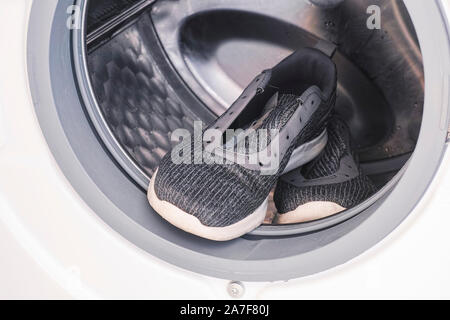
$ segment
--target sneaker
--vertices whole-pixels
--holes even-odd
[[[204,143],[186,142],[182,148],[178,146],[187,161],[180,163],[173,161],[173,151],[165,156],[151,180],[148,192],[148,199],[154,210],[170,223],[185,231],[210,240],[223,241],[237,238],[257,228],[264,220],[267,210],[269,194],[282,174],[293,165],[288,163],[292,156],[294,164],[305,163],[318,155],[326,145],[327,135],[324,133],[329,115],[335,101],[336,83],[336,67],[329,57],[315,49],[306,48],[296,52],[271,69],[256,77],[232,106],[203,133]],[[238,133],[228,136],[229,129],[240,129]],[[258,132],[268,132],[265,136]]]
[[[349,130],[345,123],[337,117],[333,117],[330,121],[328,128],[328,144],[320,156],[312,162],[281,177],[276,188],[274,198],[275,204],[278,210],[278,215],[273,222],[279,224],[290,224],[299,223],[321,219],[336,214],[359,204],[377,191],[371,180],[362,173],[352,151]]]

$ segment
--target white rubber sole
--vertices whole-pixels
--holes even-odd
[[[224,227],[209,227],[202,224],[198,218],[180,209],[169,202],[160,200],[157,196],[154,189],[154,183],[158,170],[156,170],[151,179],[147,195],[149,203],[156,212],[167,221],[180,229],[203,238],[216,241],[227,241],[238,238],[252,231],[258,227],[264,222],[267,212],[269,197],[265,200],[261,206],[246,218],[232,225]],[[320,154],[327,144],[328,138],[327,131],[325,130],[320,136],[294,150],[284,172],[284,174],[311,161]]]
[[[167,201],[163,201],[158,198],[154,189],[154,181],[158,171],[153,174],[148,191],[148,199],[150,204],[155,211],[168,222],[180,229],[203,238],[216,241],[227,241],[238,238],[246,234],[260,226],[264,221],[267,212],[268,202],[267,198],[260,207],[246,218],[232,225],[224,227],[209,227],[202,224],[199,219],[190,214],[185,212]]]
[[[291,224],[308,222],[317,220],[322,219],[346,210],[346,209],[339,205],[335,203],[331,202],[321,202],[311,202],[300,206],[295,210],[284,214],[280,214],[275,218],[274,223],[279,224]]]
[[[316,158],[322,151],[326,146],[328,141],[328,137],[327,130],[324,130],[321,135],[314,139],[302,145],[294,150],[288,163],[284,170],[283,174],[287,173],[295,169],[300,167]]]

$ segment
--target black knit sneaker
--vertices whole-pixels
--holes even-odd
[[[316,220],[327,217],[358,205],[377,191],[372,182],[361,171],[351,149],[351,140],[348,128],[344,122],[337,117],[333,117],[330,121],[328,128],[328,144],[319,157],[310,163],[281,177],[275,190],[274,201],[279,213],[274,222],[278,224],[291,224]]]
[[[322,151],[326,144],[327,136],[324,132],[329,115],[335,101],[336,83],[336,67],[329,57],[317,50],[306,48],[296,52],[284,60],[271,70],[267,70],[255,78],[233,105],[205,131],[200,142],[187,141],[174,148],[171,153],[166,155],[151,180],[148,193],[148,199],[154,210],[170,223],[183,230],[201,237],[218,241],[231,240],[247,233],[258,227],[264,220],[267,210],[268,196],[280,176],[289,168],[288,163],[291,157],[296,165],[310,161]],[[183,157],[184,161],[174,161],[174,155]]]

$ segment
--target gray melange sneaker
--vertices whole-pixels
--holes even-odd
[[[271,70],[266,70],[251,83],[233,105],[204,132],[204,142],[200,143],[189,142],[185,143],[180,154],[187,160],[182,163],[174,161],[173,151],[165,156],[151,180],[148,193],[149,202],[156,212],[169,222],[181,229],[204,238],[219,241],[230,240],[241,236],[258,227],[264,220],[266,214],[269,194],[279,178],[287,170],[310,161],[322,151],[326,144],[326,124],[335,101],[336,83],[336,67],[329,57],[317,50],[307,48],[295,52]],[[241,129],[241,132],[228,135],[230,129]],[[215,130],[211,138],[205,138],[210,130]],[[258,134],[267,131],[267,136]]]
[[[376,192],[375,186],[361,171],[352,153],[349,130],[345,123],[336,116],[329,120],[328,133],[328,144],[320,156],[312,162],[281,177],[277,185],[274,197],[275,204],[278,210],[279,214],[274,221],[279,224],[290,224],[316,220],[327,217],[358,205]]]

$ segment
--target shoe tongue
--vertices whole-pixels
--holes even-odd
[[[265,114],[271,110],[277,107],[278,106],[279,98],[279,92],[276,92],[268,101],[265,106],[263,110],[263,114]]]
[[[281,130],[298,108],[299,104],[297,95],[280,93],[277,96],[277,100],[271,102],[275,105],[272,109],[265,111],[265,117],[264,122],[262,126],[264,128]]]
[[[263,129],[274,130],[281,130],[291,117],[299,105],[298,96],[291,94],[286,94],[277,92],[268,100],[259,119],[255,120],[254,122],[243,128],[244,132],[238,137],[236,137],[235,141],[240,141],[243,137],[247,137],[246,146],[249,145],[249,141],[257,138],[255,131],[249,132],[250,129],[257,130]],[[271,140],[270,135],[262,145],[267,145]],[[259,150],[261,144],[257,144]]]

